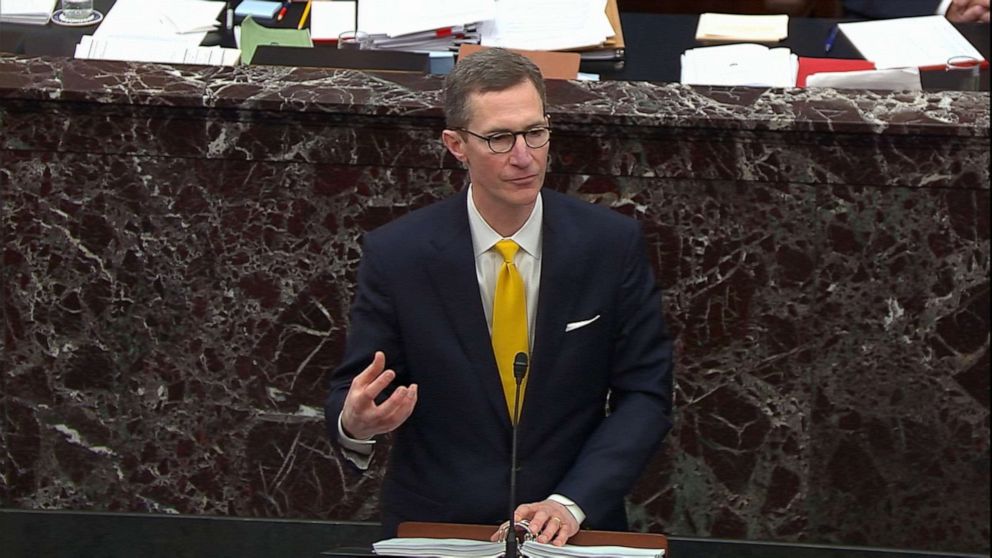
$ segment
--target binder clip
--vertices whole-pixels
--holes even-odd
[[[536,539],[536,537],[530,528],[528,520],[523,520],[514,524],[514,531],[516,539],[520,543]],[[498,542],[505,542],[509,531],[509,521],[502,523],[498,530]]]

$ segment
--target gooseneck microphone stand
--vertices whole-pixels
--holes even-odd
[[[510,491],[508,517],[508,527],[505,542],[506,546],[505,558],[517,558],[517,545],[516,528],[514,518],[516,503],[517,450],[518,445],[517,434],[517,425],[519,417],[519,401],[522,382],[527,372],[529,362],[527,353],[521,352],[515,355],[513,365],[513,371],[515,382],[514,410],[512,420],[511,466],[510,475]]]

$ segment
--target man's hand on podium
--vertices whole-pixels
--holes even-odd
[[[347,435],[353,438],[363,440],[370,439],[376,435],[386,433],[396,429],[410,416],[417,401],[417,384],[397,387],[387,400],[377,405],[375,399],[396,378],[396,372],[385,369],[385,354],[377,350],[371,364],[353,379],[344,403],[341,419],[341,424]]]
[[[522,504],[516,508],[514,515],[514,523],[528,521],[530,530],[539,543],[550,543],[556,546],[561,546],[567,543],[568,539],[579,531],[579,525],[572,513],[562,504],[556,501],[548,499],[537,503]],[[500,530],[492,535],[490,540],[494,542],[499,540]]]

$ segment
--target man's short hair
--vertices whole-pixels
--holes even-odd
[[[471,94],[506,90],[529,80],[534,85],[541,99],[543,114],[546,103],[546,93],[544,80],[539,68],[530,60],[523,56],[501,48],[482,50],[460,59],[445,79],[444,92],[444,110],[447,129],[463,128],[467,126],[472,115],[469,100]]]

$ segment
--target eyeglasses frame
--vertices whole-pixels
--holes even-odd
[[[518,136],[523,136],[525,145],[531,149],[539,149],[545,146],[550,142],[551,130],[550,124],[546,125],[533,127],[526,130],[518,131],[502,131],[487,135],[483,135],[464,128],[453,128],[453,130],[467,133],[479,139],[484,140],[492,153],[497,154],[505,154],[511,152],[515,146]],[[525,134],[544,128],[548,133],[548,138],[546,142],[539,146],[531,146],[527,141]],[[513,135],[513,142],[507,150],[503,151],[498,151],[493,148],[491,141],[494,136],[506,135],[507,134]],[[550,119],[546,115],[545,119]]]

